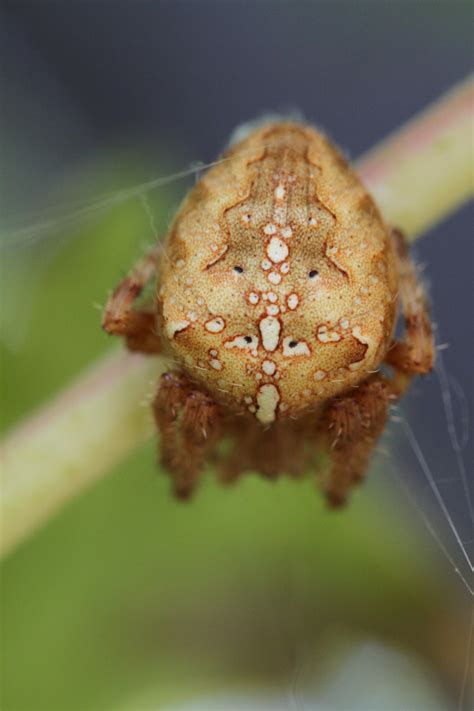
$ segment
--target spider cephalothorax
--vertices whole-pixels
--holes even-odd
[[[412,374],[428,371],[432,367],[433,347],[425,298],[399,232],[388,229],[366,189],[332,144],[314,128],[291,122],[265,124],[227,152],[224,160],[209,170],[186,198],[168,234],[163,257],[156,248],[115,291],[105,311],[104,329],[125,336],[131,349],[171,355],[176,368],[163,377],[154,405],[164,464],[174,474],[176,492],[185,497],[191,492],[207,457],[219,461],[223,477],[228,480],[251,468],[272,477],[282,472],[301,474],[310,464],[313,452],[322,446],[329,450],[333,465],[325,488],[330,503],[342,503],[351,484],[363,476],[372,449],[385,424],[389,401],[400,397]],[[156,301],[146,309],[132,309],[133,301],[156,271],[157,281]],[[406,339],[400,343],[392,341],[399,295],[405,315]],[[223,435],[235,444],[222,455],[217,445]],[[383,361],[396,370],[391,380],[379,371]]]

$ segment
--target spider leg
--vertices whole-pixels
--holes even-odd
[[[403,341],[394,341],[386,356],[385,362],[397,371],[393,386],[398,388],[401,394],[405,391],[414,375],[427,373],[432,369],[435,352],[427,298],[422,284],[417,276],[415,266],[410,258],[405,240],[400,230],[392,230],[392,237],[395,243],[400,282],[400,296],[405,324],[405,337]]]
[[[161,376],[159,387],[153,403],[154,418],[161,437],[160,448],[160,456],[163,466],[170,471],[174,468],[174,462],[178,448],[178,417],[188,395],[189,385],[185,377],[169,371]]]
[[[209,396],[194,388],[184,375],[170,372],[163,375],[153,406],[156,423],[161,436],[160,455],[162,464],[172,475],[174,482],[174,491],[179,498],[186,499],[192,494],[198,480],[207,455],[215,444],[219,433],[219,414],[217,406]]]
[[[104,311],[102,325],[103,329],[110,334],[124,336],[129,350],[147,353],[160,353],[160,340],[156,330],[156,321],[155,314],[152,308],[133,309],[133,304],[142,292],[145,286],[155,274],[157,265],[158,254],[162,247],[159,243],[155,248],[136,264],[132,271],[116,288],[108,300]]]
[[[329,476],[325,486],[325,493],[329,504],[334,507],[344,504],[350,489],[364,477],[370,456],[379,437],[383,431],[387,420],[390,401],[394,397],[391,385],[383,375],[375,374],[357,388],[344,396],[330,401],[321,421],[320,429],[330,455],[331,465]]]

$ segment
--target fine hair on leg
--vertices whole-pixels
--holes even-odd
[[[377,441],[384,429],[388,415],[389,404],[393,396],[392,390],[386,378],[380,374],[375,374],[353,391],[340,398],[335,398],[330,401],[320,424],[320,431],[330,456],[330,470],[325,487],[325,494],[330,506],[337,507],[344,504],[352,487],[362,479],[365,474],[370,457]]]
[[[429,307],[427,298],[422,282],[417,275],[415,266],[409,254],[407,245],[402,233],[395,228],[392,232],[397,257],[400,285],[400,299],[405,325],[405,335],[403,340],[394,342],[386,355],[385,362],[399,372],[411,375],[428,373],[433,367],[435,349],[429,313]]]
[[[160,437],[160,457],[162,465],[173,477],[174,491],[178,498],[187,499],[193,493],[208,454],[215,444],[218,437],[220,420],[218,408],[211,398],[193,387],[184,375],[179,373],[170,372],[163,375],[153,405],[154,414]]]
[[[161,351],[160,340],[156,326],[156,316],[152,304],[145,308],[135,309],[134,305],[147,284],[156,275],[158,253],[161,249],[161,243],[137,263],[129,275],[119,283],[108,300],[104,312],[102,326],[107,333],[124,337],[130,350],[148,353],[157,353]]]

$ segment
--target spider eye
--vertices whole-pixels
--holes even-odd
[[[244,269],[240,266],[234,266],[233,271],[236,273],[240,274],[244,272]]]
[[[314,279],[318,276],[319,272],[318,271],[313,269],[313,270],[310,271],[308,275],[310,279]]]
[[[252,337],[250,336],[246,336],[245,335],[244,340],[247,344],[250,344],[252,341]]]
[[[288,343],[288,347],[293,349],[294,348],[298,345],[298,342],[294,340],[293,340]]]

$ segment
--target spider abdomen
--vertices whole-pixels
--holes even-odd
[[[162,261],[159,280],[160,314],[168,349],[186,373],[232,413],[250,412],[264,426],[279,418],[296,417],[364,380],[380,364],[388,349],[396,317],[397,275],[389,232],[365,187],[328,139],[312,127],[286,121],[263,126],[228,151],[223,161],[209,170],[187,197],[170,231],[166,247],[169,259]]]

